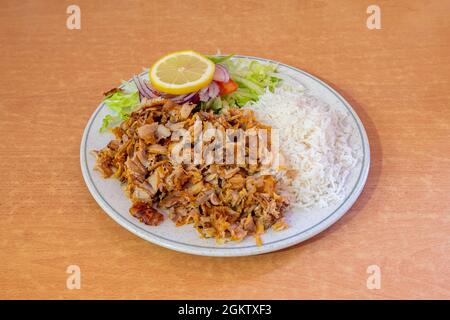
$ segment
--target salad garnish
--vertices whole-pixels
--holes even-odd
[[[139,105],[140,99],[138,90],[134,84],[122,80],[122,84],[121,88],[115,88],[105,93],[105,97],[104,102],[114,113],[113,115],[109,114],[104,117],[102,121],[102,127],[100,128],[100,132],[103,132],[109,127],[117,124],[124,120],[128,119],[129,114]]]
[[[259,97],[268,90],[273,92],[282,80],[277,74],[277,65],[263,63],[243,58],[233,58],[235,55],[210,55],[204,56],[192,51],[180,51],[165,56],[156,62],[149,71],[149,78],[144,79],[136,74],[130,82],[123,81],[120,88],[114,89],[105,94],[104,102],[114,113],[104,117],[101,132],[127,119],[132,112],[138,107],[140,103],[146,100],[160,97],[165,99],[169,99],[179,104],[190,102],[197,105],[200,110],[211,110],[218,113],[228,108],[239,108],[249,103],[258,101]],[[168,65],[177,65],[176,72],[173,67]],[[170,69],[175,73],[171,76]],[[183,67],[183,63],[190,64]],[[196,67],[192,67],[192,63],[196,64]],[[208,64],[213,63],[213,68]],[[177,80],[180,76],[183,80]]]

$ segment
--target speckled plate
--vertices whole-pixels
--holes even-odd
[[[290,66],[270,60],[253,57],[241,56],[235,58],[246,58],[266,62],[279,63],[279,71],[299,81],[306,89],[308,93],[319,97],[334,108],[338,108],[349,114],[353,125],[356,129],[353,141],[361,146],[362,158],[346,180],[348,193],[343,201],[327,208],[314,208],[307,210],[291,210],[286,213],[286,220],[289,224],[289,228],[280,232],[268,231],[262,236],[263,246],[257,246],[253,237],[248,237],[240,242],[229,242],[222,245],[216,244],[215,239],[202,239],[191,225],[176,227],[172,221],[165,219],[163,223],[156,227],[144,225],[129,214],[130,201],[124,194],[118,181],[113,179],[103,179],[99,173],[93,170],[96,158],[89,151],[103,148],[113,136],[108,133],[99,133],[103,117],[110,112],[103,103],[98,106],[87,124],[82,138],[80,154],[82,173],[89,190],[94,198],[103,210],[113,219],[122,226],[139,237],[158,245],[171,249],[192,254],[210,256],[243,256],[260,254],[279,250],[297,244],[318,234],[333,224],[346,213],[355,202],[362,191],[368,175],[370,159],[369,144],[365,130],[358,116],[347,101],[327,84],[315,77],[305,72]],[[140,77],[148,76],[144,71]]]

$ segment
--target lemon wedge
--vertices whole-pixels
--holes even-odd
[[[180,51],[168,54],[157,61],[151,68],[149,74],[149,79],[154,88],[162,92],[173,94],[184,94],[196,91],[206,86],[212,81],[215,70],[215,64],[207,58],[194,51],[189,50],[185,51]]]

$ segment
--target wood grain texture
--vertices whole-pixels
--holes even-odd
[[[382,9],[382,30],[367,30],[366,9],[371,1],[75,1],[81,8],[81,30],[67,30],[66,25],[66,8],[72,1],[2,1],[0,8],[0,137],[0,298],[178,298],[446,298],[450,298],[450,80],[450,1],[375,1]],[[254,55],[277,60],[304,69],[330,83],[352,103],[366,127],[371,145],[372,163],[367,185],[360,198],[347,215],[325,232],[302,244],[279,252],[252,257],[234,258],[197,257],[171,251],[145,242],[119,226],[103,212],[90,195],[82,179],[79,162],[79,147],[83,129],[101,97],[101,93],[137,72],[165,53],[187,48],[209,53],[221,52]],[[71,264],[79,265],[82,273],[81,290],[66,290],[66,267]],[[382,270],[381,290],[368,290],[366,267],[378,264]]]

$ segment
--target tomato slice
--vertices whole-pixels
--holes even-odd
[[[234,81],[230,79],[228,82],[217,82],[218,85],[220,89],[220,91],[219,95],[222,96],[229,94],[237,90],[238,86]]]

